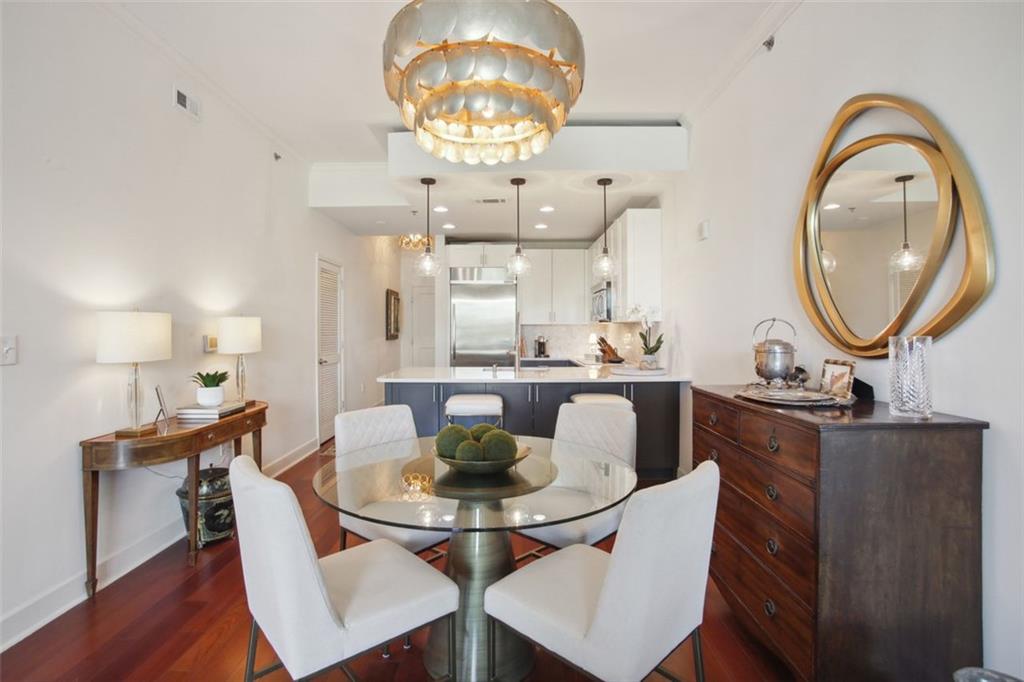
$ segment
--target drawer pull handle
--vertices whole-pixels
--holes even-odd
[[[252,424],[252,419],[247,419],[246,421],[246,425],[249,426]]]
[[[214,439],[214,434],[212,433],[208,434],[207,435],[207,439],[211,441]]]
[[[765,488],[765,493],[768,499],[774,501],[778,498],[778,491],[776,487],[772,484],[768,484]]]
[[[775,434],[771,434],[768,439],[767,444],[767,448],[769,452],[775,453],[779,451],[780,447],[778,440]]]
[[[719,418],[717,412],[712,412],[709,416],[708,421],[711,426],[715,426],[719,423]]]
[[[763,606],[764,613],[769,617],[774,617],[776,610],[776,606],[774,602],[770,599],[765,599]]]
[[[779,550],[779,545],[777,541],[773,538],[769,538],[765,544],[766,550],[770,556],[776,556]]]
[[[717,449],[711,449],[709,455],[709,460],[717,463],[719,460],[719,454]]]

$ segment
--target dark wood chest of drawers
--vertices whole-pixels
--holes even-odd
[[[739,387],[693,387],[693,465],[708,459],[718,462],[722,479],[710,573],[735,614],[754,635],[776,652],[798,678],[828,680],[949,680],[956,669],[982,663],[981,608],[981,466],[983,422],[937,414],[929,421],[898,420],[889,416],[886,403],[859,403],[852,409],[778,409],[733,397]]]

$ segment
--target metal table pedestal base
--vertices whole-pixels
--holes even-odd
[[[460,590],[460,601],[456,619],[456,634],[457,678],[459,682],[482,682],[487,680],[488,665],[487,624],[484,609],[484,592],[488,586],[515,570],[515,565],[510,533],[506,531],[487,531],[483,532],[453,532],[448,551],[447,575],[456,582]],[[529,673],[533,665],[534,652],[531,644],[498,623],[496,634],[496,680],[518,682]],[[426,668],[433,677],[438,678],[447,674],[447,627],[434,625],[431,629],[424,657]],[[500,502],[464,502],[459,503],[459,513],[472,513],[477,505],[501,505]]]

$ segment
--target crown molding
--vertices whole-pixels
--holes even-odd
[[[294,159],[305,165],[309,165],[309,160],[234,97],[220,84],[208,75],[197,65],[171,45],[147,24],[129,10],[125,4],[104,2],[99,4],[130,30],[157,50],[173,65],[184,72],[186,76],[212,93],[258,132],[282,151],[287,153]]]

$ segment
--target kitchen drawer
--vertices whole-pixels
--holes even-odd
[[[708,398],[698,393],[693,394],[693,416],[695,424],[699,424],[733,441],[737,441],[738,437],[739,414],[736,409]]]
[[[780,522],[808,539],[815,539],[815,494],[813,490],[790,476],[762,462],[712,433],[700,428],[694,428],[694,457],[701,461],[708,459],[718,462],[722,480],[732,485]]]
[[[818,440],[816,434],[774,422],[768,419],[749,412],[743,412],[740,419],[739,442],[748,450],[788,470],[801,477],[812,481],[816,479],[818,464]]]
[[[780,655],[805,679],[813,679],[814,617],[782,584],[778,579],[749,556],[720,524],[716,524],[711,569],[717,584],[733,597],[771,641]]]
[[[197,452],[211,448],[221,444],[229,442],[265,425],[265,412],[247,417],[232,420],[215,426],[206,431],[195,436],[193,447]]]
[[[817,563],[816,552],[811,543],[792,532],[759,509],[757,505],[729,484],[725,482],[720,488],[717,516],[719,523],[752,555],[773,573],[810,608],[815,604]]]

